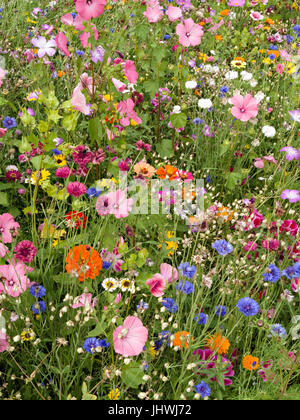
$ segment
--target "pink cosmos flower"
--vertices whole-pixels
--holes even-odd
[[[178,24],[176,28],[176,33],[179,37],[179,43],[184,46],[188,47],[189,46],[196,46],[200,44],[201,42],[201,37],[202,37],[204,33],[200,25],[196,24],[193,20],[193,19],[190,18],[186,20],[183,20],[183,23]]]
[[[120,123],[124,126],[128,126],[130,123],[130,119],[133,119],[137,124],[141,124],[142,120],[138,117],[134,110],[133,110],[135,105],[134,101],[132,99],[128,99],[125,101],[123,101],[117,104],[117,110],[120,114],[121,115],[126,115],[120,121]]]
[[[74,90],[73,92],[72,99],[72,104],[75,110],[79,111],[85,115],[90,115],[91,113],[91,108],[87,105],[85,96],[84,95],[81,91],[80,87],[77,86]]]
[[[0,353],[2,353],[7,350],[7,349],[9,346],[8,341],[7,343],[7,338],[6,334],[0,331]]]
[[[296,160],[300,159],[300,147],[298,150],[291,146],[286,146],[279,150],[282,152],[286,152],[286,157],[285,155],[286,160],[291,161],[295,159]]]
[[[149,23],[155,23],[159,21],[163,16],[164,14],[160,7],[147,7],[146,12],[144,12],[144,16],[148,18]]]
[[[129,82],[134,84],[136,83],[138,78],[138,74],[136,71],[134,62],[132,60],[128,60],[125,62],[124,69],[125,75]]]
[[[56,37],[56,42],[57,46],[66,56],[71,57],[71,53],[69,51],[67,46],[68,40],[64,33],[60,32],[59,32]]]
[[[36,248],[32,242],[28,240],[24,240],[20,242],[19,242],[14,249],[14,252],[16,260],[26,263],[31,263],[35,257],[37,252]]]
[[[104,9],[106,4],[106,0],[77,0],[75,6],[78,13],[81,18],[85,20],[89,20],[92,18],[96,18],[102,14],[104,13]]]
[[[182,12],[180,8],[179,7],[169,6],[167,11],[166,14],[171,22],[173,22],[181,18],[182,16]]]
[[[30,280],[26,277],[26,273],[29,269],[25,265],[19,262],[7,265],[0,265],[0,293],[8,294],[13,297],[17,297],[21,295],[30,285]]]
[[[177,269],[166,263],[162,263],[160,267],[160,272],[162,277],[169,283],[171,283],[175,282],[179,279],[179,275]]]
[[[6,134],[7,130],[6,128],[0,128],[0,138],[1,138]]]
[[[113,340],[115,352],[125,357],[132,356],[136,356],[140,354],[143,350],[146,342],[148,338],[148,329],[143,326],[142,322],[139,318],[132,316],[128,316],[125,320],[122,326],[116,328],[113,334]]]
[[[263,19],[265,17],[262,14],[256,11],[254,11],[252,10],[250,14],[250,16],[253,20],[258,21]]]
[[[83,293],[83,294],[75,298],[72,307],[74,309],[80,308],[82,307],[88,310],[91,309],[92,309],[96,306],[97,302],[97,298],[92,299],[92,294],[90,293]]]
[[[158,297],[163,296],[166,283],[164,277],[160,274],[157,273],[151,278],[146,281],[146,285],[148,285],[153,296]]]
[[[15,221],[12,215],[8,213],[3,213],[5,214],[0,215],[0,234],[2,238],[3,243],[11,243],[12,241],[11,231],[13,231],[13,235],[17,233],[17,231],[20,227],[19,223],[15,222]]]
[[[74,182],[70,182],[67,186],[67,192],[71,195],[75,197],[80,197],[80,196],[85,194],[87,190],[86,186],[82,183],[75,181]]]
[[[5,70],[0,67],[0,87],[2,86],[3,82],[2,80],[7,76],[5,75],[9,72]]]
[[[297,190],[292,190],[286,189],[281,193],[281,197],[284,201],[285,199],[289,200],[290,203],[294,203],[300,201],[300,192]]]
[[[45,37],[40,36],[39,38],[33,38],[31,42],[37,49],[38,47],[38,57],[41,58],[47,55],[51,57],[55,55],[56,51],[56,46],[57,48],[56,41],[53,39],[47,41]]]
[[[244,6],[245,2],[245,0],[229,0],[228,2],[228,6],[233,7],[240,7]]]
[[[236,95],[230,99],[231,102],[234,106],[231,110],[233,116],[242,121],[245,122],[251,119],[256,117],[258,113],[258,104],[255,98],[253,98],[251,94],[248,94],[244,97],[240,95]]]

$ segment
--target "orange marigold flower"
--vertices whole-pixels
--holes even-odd
[[[82,282],[86,279],[93,279],[98,276],[103,264],[102,260],[98,252],[88,245],[79,245],[72,248],[66,258],[66,262],[67,264],[65,268],[67,272],[76,277]]]
[[[223,40],[223,36],[221,35],[216,35],[215,38],[217,41],[222,41]]]
[[[242,363],[244,368],[250,371],[258,369],[259,365],[259,359],[256,357],[250,356],[252,355],[248,355],[244,357]]]
[[[271,18],[267,18],[265,21],[266,23],[270,25],[274,24],[274,22]]]
[[[186,331],[179,331],[175,333],[175,337],[173,341],[173,345],[182,348],[188,348],[190,339],[190,333]],[[193,341],[193,338],[192,339]]]
[[[229,341],[226,337],[222,337],[220,332],[218,335],[209,336],[209,338],[207,338],[207,345],[212,351],[216,351],[219,354],[225,354],[227,353],[230,346],[230,342]]]
[[[219,208],[218,206],[218,211],[217,216],[221,218],[226,221],[231,221],[233,219],[234,211],[230,211],[227,207],[221,206]]]
[[[178,178],[178,169],[170,165],[165,165],[164,169],[163,167],[162,167],[157,170],[156,173],[158,175],[159,179],[164,179],[169,178],[167,179],[173,180]]]
[[[280,57],[280,52],[276,50],[269,50],[268,53],[268,55],[273,54],[276,58]]]

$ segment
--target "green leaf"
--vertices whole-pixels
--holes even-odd
[[[178,129],[182,127],[185,127],[187,120],[187,118],[185,114],[184,113],[180,113],[178,114],[172,114],[170,118],[171,122],[173,126],[173,127]]]
[[[155,93],[158,92],[159,88],[159,82],[155,80],[147,80],[149,81],[145,81],[143,85],[146,92],[148,92],[151,97],[154,97]]]
[[[122,381],[127,387],[132,388],[137,388],[142,384],[143,380],[144,373],[142,368],[140,364],[136,363],[130,363],[130,364],[123,367],[122,372]]]
[[[89,121],[88,129],[89,137],[93,140],[98,141],[102,136],[102,126],[99,118],[98,117]]]
[[[164,139],[159,143],[156,145],[156,149],[159,154],[162,158],[166,157],[170,157],[174,156],[174,151],[171,140]]]
[[[228,175],[226,185],[228,189],[232,190],[240,183],[242,179],[242,175],[240,173],[236,172],[232,172]]]
[[[0,197],[0,206],[8,207],[9,206],[8,195],[9,194],[1,192]]]
[[[140,25],[136,26],[135,32],[138,37],[142,40],[146,40],[148,37],[150,28],[149,25],[143,24],[138,24]]]

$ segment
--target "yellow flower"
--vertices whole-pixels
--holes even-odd
[[[44,169],[40,170],[42,171],[36,171],[32,174],[31,179],[31,180],[34,185],[39,184],[40,184],[44,181],[50,176],[50,172]]]
[[[111,390],[108,395],[109,400],[119,400],[120,396],[120,392],[118,388],[114,389],[116,390],[112,389]]]
[[[231,65],[236,68],[244,68],[246,67],[246,63],[244,61],[238,60],[234,59],[236,60],[232,60],[231,63]]]
[[[271,64],[272,62],[273,61],[269,58],[266,58],[261,61],[266,64]]]
[[[109,94],[105,94],[107,95],[104,95],[104,99],[108,102],[109,102],[113,100],[113,96]]]
[[[131,126],[136,126],[137,124],[132,118],[130,122]]]
[[[58,166],[63,166],[67,165],[67,163],[66,159],[64,155],[54,155],[54,157]]]
[[[36,336],[33,330],[31,329],[24,329],[22,333],[21,334],[21,338],[22,342],[25,342],[32,341],[35,337]]]

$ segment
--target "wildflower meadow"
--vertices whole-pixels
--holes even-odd
[[[300,136],[300,2],[290,0],[0,0],[0,400],[64,400],[141,401],[230,400],[300,400]]]

